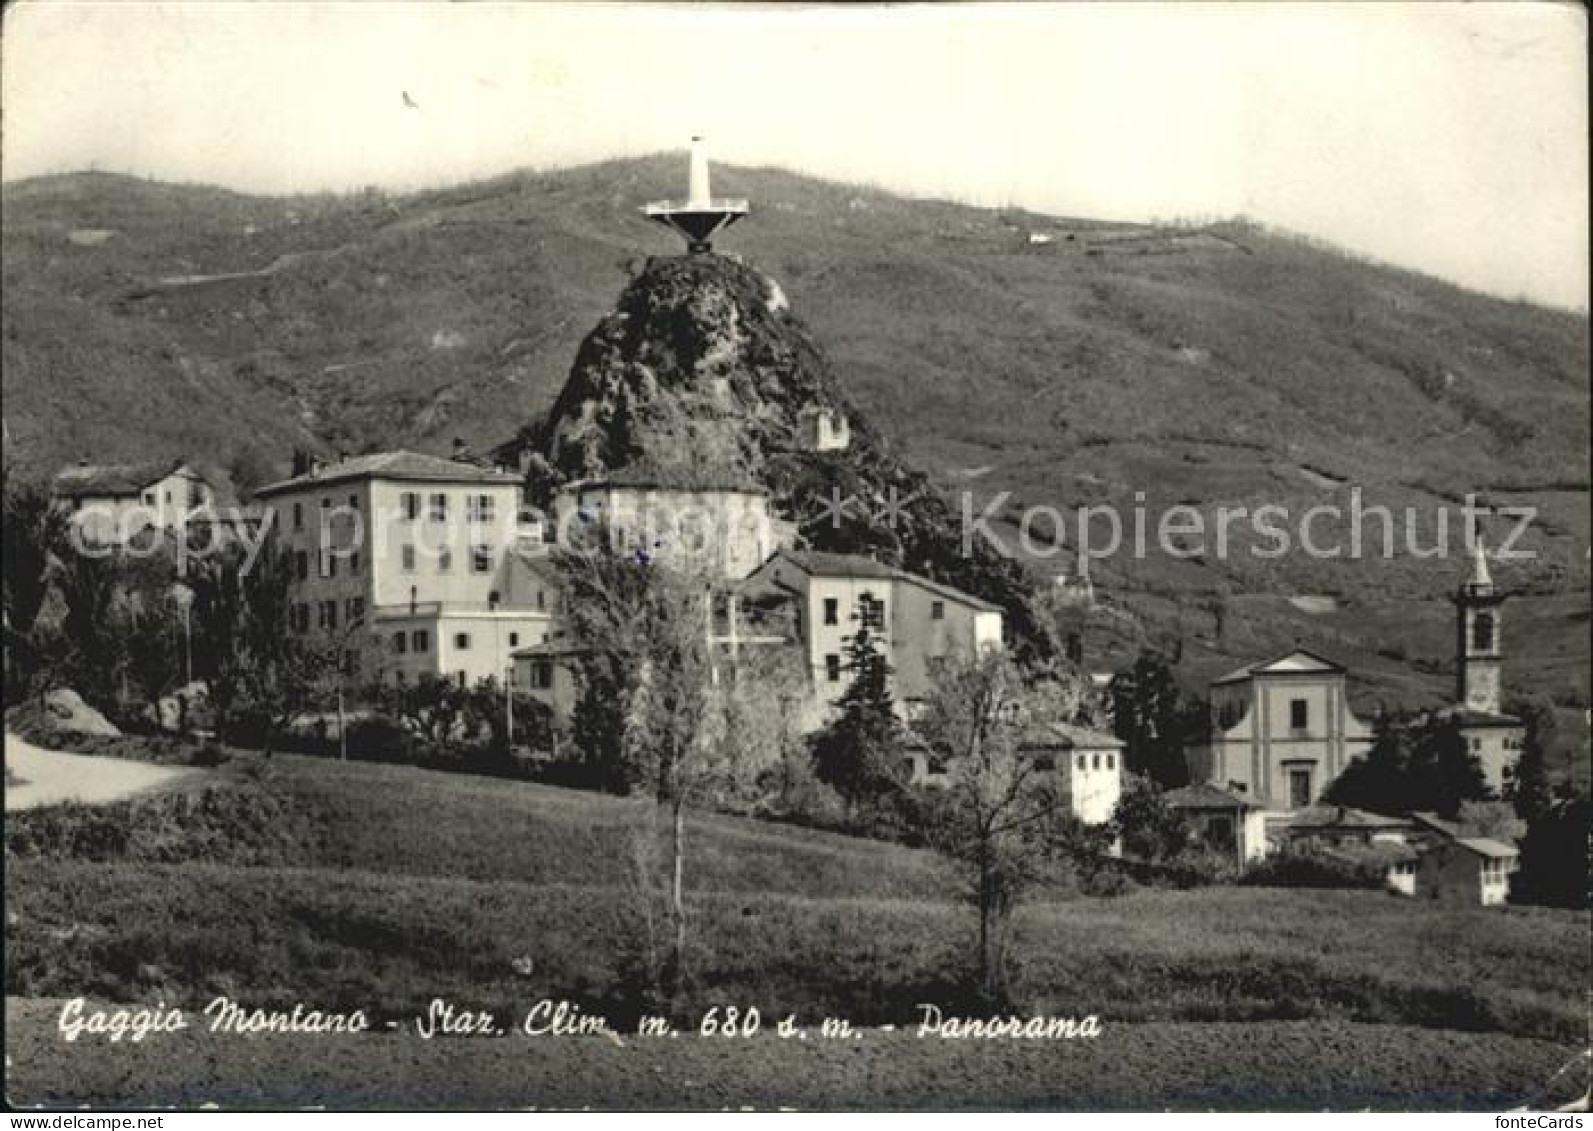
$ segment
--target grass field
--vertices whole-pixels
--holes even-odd
[[[152,1095],[137,1065],[171,1056],[173,1090],[265,1103],[272,1081],[306,1080],[303,1102],[339,1104],[412,1070],[450,1104],[474,1093],[505,1105],[720,1103],[797,1104],[850,1103],[935,1095],[941,1104],[1066,1105],[1205,1106],[1470,1106],[1518,1097],[1586,1045],[1587,915],[1538,909],[1443,910],[1369,892],[1220,888],[1093,899],[1053,892],[1021,913],[1014,952],[1022,1012],[1101,1017],[1107,1036],[1031,1049],[871,1035],[850,1053],[805,1048],[811,1070],[781,1070],[777,1043],[684,1052],[678,1077],[656,1053],[593,1053],[572,1076],[551,1039],[529,1048],[504,1041],[467,1060],[454,1045],[378,1036],[238,1040],[189,1034],[139,1046],[60,1042],[43,1001],[72,997],[196,1007],[221,994],[254,1006],[356,1008],[403,1024],[436,996],[514,1016],[542,998],[561,998],[634,1026],[646,940],[627,841],[650,818],[647,806],[591,794],[423,771],[278,756],[268,767],[237,762],[178,793],[96,810],[45,810],[8,824],[7,994],[11,997],[14,1100]],[[971,1013],[964,990],[975,922],[947,863],[928,852],[728,817],[701,817],[689,829],[694,991],[686,1020],[717,1004],[756,1005],[765,1016],[840,1017],[862,1026],[915,1023],[919,1002]],[[689,1069],[718,1082],[704,1093],[684,1088]],[[509,1062],[525,1068],[502,1085],[485,1082]],[[1176,1041],[1183,1059],[1137,1051]],[[269,1068],[299,1061],[309,1077]]]

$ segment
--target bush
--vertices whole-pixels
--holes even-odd
[[[350,758],[366,761],[411,765],[416,759],[416,744],[413,735],[402,725],[388,716],[373,714],[351,720],[347,727],[346,749]]]
[[[1248,868],[1241,878],[1240,883],[1250,886],[1329,888],[1380,889],[1385,886],[1385,873],[1382,867],[1369,863],[1362,863],[1308,849],[1294,849],[1277,853]]]
[[[212,739],[207,739],[193,751],[192,764],[197,767],[208,768],[214,768],[224,764],[229,760],[230,756],[226,749],[219,743]]]
[[[187,861],[257,865],[286,863],[307,839],[309,820],[273,794],[262,789],[215,786],[201,791],[164,794],[100,806],[67,803],[8,815],[4,847],[8,858],[60,861],[174,863]]]

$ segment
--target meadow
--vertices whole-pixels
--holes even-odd
[[[7,992],[17,1079],[35,1099],[149,1087],[128,1065],[169,1057],[171,1087],[223,1093],[234,1103],[266,1102],[269,1066],[295,1061],[324,1074],[316,1102],[346,1103],[371,1081],[432,1055],[395,1035],[249,1041],[247,1057],[222,1038],[190,1033],[141,1046],[61,1043],[52,1030],[60,999],[199,1006],[220,995],[259,1007],[357,1009],[404,1027],[436,997],[513,1016],[540,999],[566,999],[632,1029],[645,999],[645,903],[631,846],[653,816],[647,804],[517,782],[281,755],[234,762],[178,791],[92,810],[71,805],[7,817]],[[1462,1106],[1523,1095],[1586,1044],[1587,914],[1531,908],[1438,909],[1379,893],[1220,887],[1193,891],[1140,890],[1108,899],[1050,890],[1020,914],[1014,951],[1018,1012],[1102,1018],[1102,1040],[980,1052],[868,1030],[868,1054],[892,1071],[838,1076],[834,1050],[804,1049],[814,1074],[800,1083],[778,1071],[767,1041],[710,1056],[700,1072],[723,1089],[742,1079],[764,1101],[816,1106],[823,1079],[835,1084],[831,1102],[866,1104],[935,1074],[934,1059],[948,1057],[946,1081],[1007,1072],[1011,1106],[1046,1105],[1076,1085],[1075,1101],[1110,1106],[1131,1093],[1160,1104],[1223,1106],[1222,1088],[1250,1084],[1239,1106],[1326,1104]],[[684,1026],[713,1006],[756,1005],[765,1016],[844,1017],[858,1026],[913,1025],[921,1002],[974,1014],[967,987],[976,921],[953,867],[934,853],[787,826],[706,814],[690,823],[687,883],[693,941]],[[517,1040],[486,1045],[481,1064],[439,1085],[447,1096],[511,1057],[526,1070],[484,1092],[512,1104],[575,1103],[563,1052],[543,1040],[532,1058]],[[616,1106],[666,1101],[656,1053],[613,1059],[605,1049],[583,1076]],[[962,1094],[936,1086],[947,1105],[996,1096],[991,1082]],[[1353,1064],[1356,1071],[1308,1082],[1304,1065]],[[1224,1076],[1224,1052],[1237,1041],[1246,1050]],[[1353,1089],[1330,1098],[1333,1079]]]

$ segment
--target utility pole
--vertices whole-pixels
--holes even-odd
[[[507,745],[509,749],[513,749],[514,739],[513,697],[514,685],[514,666],[512,661],[506,668],[505,681],[505,712]]]

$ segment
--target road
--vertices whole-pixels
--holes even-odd
[[[13,811],[72,801],[101,805],[172,784],[203,772],[192,768],[160,766],[121,759],[45,750],[7,732],[4,737],[4,763],[9,775],[5,789],[5,811]]]

